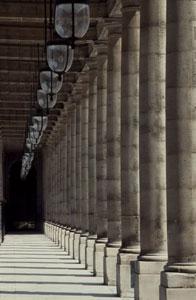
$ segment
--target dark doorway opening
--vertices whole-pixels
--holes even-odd
[[[7,174],[8,175],[7,188],[7,202],[5,206],[5,226],[6,232],[12,232],[19,231],[23,232],[30,231],[36,231],[37,202],[37,191],[36,170],[33,166],[29,174],[25,180],[20,179],[21,165],[21,160],[16,161],[11,163],[9,166]]]

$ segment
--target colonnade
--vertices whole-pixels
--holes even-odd
[[[80,88],[70,98],[67,104],[67,114],[63,121],[61,133],[55,142],[43,149],[44,230],[46,235],[66,250],[71,256],[76,258],[97,276],[103,276],[105,284],[117,286],[117,293],[123,298],[130,298],[131,288],[135,288],[135,299],[152,300],[196,299],[196,242],[195,165],[195,101],[194,95],[195,89],[195,34],[196,7],[194,1],[187,0],[133,1],[122,0],[122,19],[107,23],[104,28],[107,32],[107,39],[94,44],[95,55],[88,60],[84,69],[85,80],[79,82]]]

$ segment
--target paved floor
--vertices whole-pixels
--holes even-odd
[[[115,288],[104,286],[101,278],[93,277],[89,271],[85,270],[83,266],[71,258],[43,235],[8,235],[5,237],[5,241],[0,247],[0,300],[7,300],[17,299],[33,300],[31,299],[43,300],[54,299],[52,300],[65,299],[74,300],[79,299],[92,300],[90,299],[107,300],[121,299],[115,296]]]

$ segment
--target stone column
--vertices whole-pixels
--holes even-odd
[[[59,233],[59,245],[62,249],[62,150],[61,152],[62,144],[62,135],[61,128],[59,128],[60,133],[59,134],[59,224],[60,228]]]
[[[67,166],[68,162],[67,151],[68,146],[67,139],[67,118],[64,125],[64,129],[63,146],[63,173],[62,177],[63,183],[63,194],[64,208],[63,212],[64,216],[63,221],[63,225],[66,227],[68,224],[69,213],[68,209],[67,196]]]
[[[88,216],[89,204],[89,186],[88,182],[89,178],[88,169],[88,137],[89,115],[89,92],[87,89],[87,91],[83,96],[81,100],[82,109],[81,122],[81,139],[82,137],[81,146],[81,169],[82,167],[81,173],[82,171],[81,176],[82,179],[81,184],[82,189],[82,193],[81,220],[81,225],[82,233],[80,241],[80,259],[81,263],[86,265],[86,255],[87,239],[89,232],[89,220]]]
[[[166,113],[165,109],[166,67],[166,0],[157,1],[153,0],[147,1],[143,0],[141,3],[141,24],[140,65],[140,203],[141,207],[140,211],[141,215],[141,252],[138,261],[135,265],[136,276],[135,291],[135,298],[147,300],[154,299],[159,299],[160,273],[167,260],[166,200],[166,130],[165,117]]]
[[[55,232],[56,230],[55,237],[55,243],[58,244],[58,229],[57,225],[58,221],[58,189],[58,150],[57,152],[58,147],[57,143],[57,139],[55,137],[55,147],[53,151],[54,151],[54,183],[54,196],[55,214]]]
[[[71,215],[71,126],[70,111],[68,107],[67,118],[67,207],[68,219],[66,231],[65,244],[66,251],[69,253],[70,249],[70,242],[69,244],[70,236],[70,232],[72,224]]]
[[[137,260],[137,257],[140,251],[140,233],[139,202],[139,61],[140,39],[140,11],[139,4],[136,0],[133,7],[133,1],[122,1],[122,73],[121,96],[121,197],[122,219],[122,246],[118,255],[117,276],[117,286],[118,294],[124,298],[131,298],[133,291],[131,285],[132,279],[131,262]]]
[[[104,254],[107,241],[107,188],[106,190],[107,184],[107,68],[108,64],[107,53],[107,47],[98,47],[98,61],[97,65],[98,69],[98,74],[97,107],[97,149],[96,153],[97,165],[97,202],[96,206],[97,222],[97,239],[95,247],[95,275],[103,277],[104,271]]]
[[[195,1],[178,1],[174,0],[167,3],[167,35],[168,39],[167,46],[167,149],[167,201],[168,223],[168,263],[161,277],[161,300],[184,299],[196,299],[196,204],[195,200],[196,190],[196,169],[195,165],[196,157],[196,137],[195,133],[196,115],[196,5]]]
[[[59,225],[61,224],[60,219],[61,221],[61,205],[60,201],[61,203],[60,194],[60,181],[61,183],[60,174],[60,158],[61,154],[60,147],[60,137],[58,137],[57,151],[56,155],[57,163],[57,206],[58,204],[57,211],[57,224]]]
[[[62,195],[63,199],[62,208],[62,224],[64,228],[63,227],[62,247],[65,251],[65,239],[66,229],[65,227],[67,223],[67,122],[65,121],[66,122],[62,125],[64,126],[62,144]]]
[[[56,182],[55,175],[55,154],[54,147],[53,145],[51,150],[52,154],[52,175],[53,173],[52,179],[53,177],[52,186],[52,219],[54,231],[53,236],[53,240],[55,243],[56,235],[56,227],[54,226],[55,222],[56,215],[56,211],[55,194],[55,186]]]
[[[55,211],[54,215],[55,231],[55,243],[57,243],[58,232],[57,223],[58,208],[57,191],[57,165],[58,167],[57,160],[57,141],[55,137],[54,148],[53,147],[54,156],[54,178],[53,176],[54,184],[54,194],[53,198],[55,210],[53,211]]]
[[[51,215],[52,215],[53,231],[53,240],[55,243],[55,229],[54,225],[55,221],[55,213],[56,209],[55,204],[55,180],[53,180],[52,183],[52,210]],[[55,174],[55,162],[54,158],[55,160],[54,150],[54,146],[51,147],[51,151],[52,167],[52,178],[54,178]]]
[[[74,243],[76,227],[76,106],[74,102],[71,106],[71,110],[70,114],[71,120],[71,196],[70,200],[71,202],[71,208],[72,224],[72,228],[70,234],[70,255],[73,259],[74,255]]]
[[[63,132],[61,127],[61,131],[60,146],[60,223],[62,228],[63,226],[64,210],[64,203],[63,190],[64,186],[63,181],[63,171],[64,155],[64,130]]]
[[[75,259],[80,260],[80,237],[82,232],[81,229],[81,211],[83,203],[82,204],[81,185],[81,135],[81,106],[80,99],[77,99],[76,106],[76,209],[77,207],[76,228],[77,230],[75,234],[74,255]]]
[[[94,272],[95,256],[95,242],[97,237],[96,233],[97,229],[96,208],[96,200],[97,202],[96,195],[97,197],[96,188],[96,145],[97,123],[97,65],[96,61],[91,61],[93,62],[89,62],[89,134],[89,149],[88,147],[89,154],[89,158],[88,162],[89,166],[89,180],[88,185],[89,183],[89,234],[87,242],[87,263],[86,267],[92,272]]]
[[[55,193],[56,211],[56,217],[55,221],[57,230],[56,242],[59,246],[59,147],[58,138],[56,135],[56,139],[55,156],[55,163],[56,169],[55,178],[56,182]]]
[[[58,135],[57,139],[56,156],[56,165],[57,169],[56,174],[57,178],[56,189],[56,196],[57,212],[56,220],[57,226],[57,242],[59,246],[60,244],[60,213],[59,215],[60,209],[60,177],[60,162],[59,164],[60,159],[59,144],[59,137]]]
[[[60,213],[59,211],[60,215],[61,233],[60,239],[61,241],[61,248],[64,248],[64,225],[63,227],[64,221],[64,195],[63,188],[64,190],[63,175],[63,171],[64,165],[63,167],[64,161],[64,129],[63,125],[65,125],[61,123],[60,133],[61,131],[60,140]]]
[[[119,33],[119,28],[109,29],[108,44],[108,83],[107,106],[107,190],[108,212],[108,242],[105,253],[105,267],[104,282],[109,285],[116,285],[116,274],[117,254],[121,245],[121,163],[120,154],[121,143],[120,139],[121,133],[121,37]]]

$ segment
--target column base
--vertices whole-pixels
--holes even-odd
[[[97,240],[95,244],[95,268],[94,273],[95,271],[95,276],[98,276],[103,277],[104,275],[104,258],[105,250],[107,242],[107,240],[105,239],[101,240]]]
[[[160,277],[160,275],[165,266],[166,262],[160,261],[137,261],[132,264],[134,268],[135,284],[135,300],[159,300]]]
[[[134,291],[134,278],[133,273],[134,275],[132,264],[130,263],[138,261],[137,260],[138,254],[126,252],[119,252],[117,258],[117,294],[124,299],[133,297]]]
[[[54,225],[50,224],[50,239],[52,242],[53,238],[53,226]]]
[[[166,271],[161,273],[161,279],[160,296],[160,300],[195,300],[196,298],[196,278],[195,273],[191,274],[186,273],[182,273],[168,272]]]
[[[87,259],[86,256],[87,258],[87,243],[88,235],[81,235],[80,240],[80,263],[84,265],[85,265],[86,268]]]
[[[55,244],[56,236],[56,227],[53,223],[53,238],[52,240]]]
[[[80,261],[80,242],[81,232],[77,232],[75,233],[74,246],[74,258],[79,261]]]
[[[51,240],[54,242],[55,229],[53,224],[51,224]]]
[[[62,227],[59,227],[58,234],[59,232],[58,237],[58,244],[61,249],[62,247]]]
[[[69,249],[70,242],[69,244],[70,238],[70,231],[67,227],[65,237],[65,250],[69,255],[69,251],[70,247]]]
[[[0,231],[0,246],[3,242],[3,233],[4,232]]]
[[[65,249],[65,228],[63,228],[62,231],[61,243],[61,247],[64,251]]]
[[[96,236],[89,236],[87,240],[87,247],[86,252],[87,250],[86,264],[86,268],[91,272],[94,274],[95,266],[95,248]]]
[[[104,261],[104,284],[114,286],[116,286],[116,282],[117,282],[116,278],[117,264],[117,256],[120,248],[118,247],[112,247],[106,246],[105,250]]]
[[[74,258],[74,245],[75,235],[75,231],[73,230],[70,231],[70,235],[69,246],[70,244],[69,249],[69,254],[71,258]]]
[[[58,245],[59,232],[59,228],[56,224],[55,226],[55,243]]]
[[[56,227],[53,223],[52,225],[53,229],[51,230],[53,231],[52,236],[52,241],[55,243]]]

